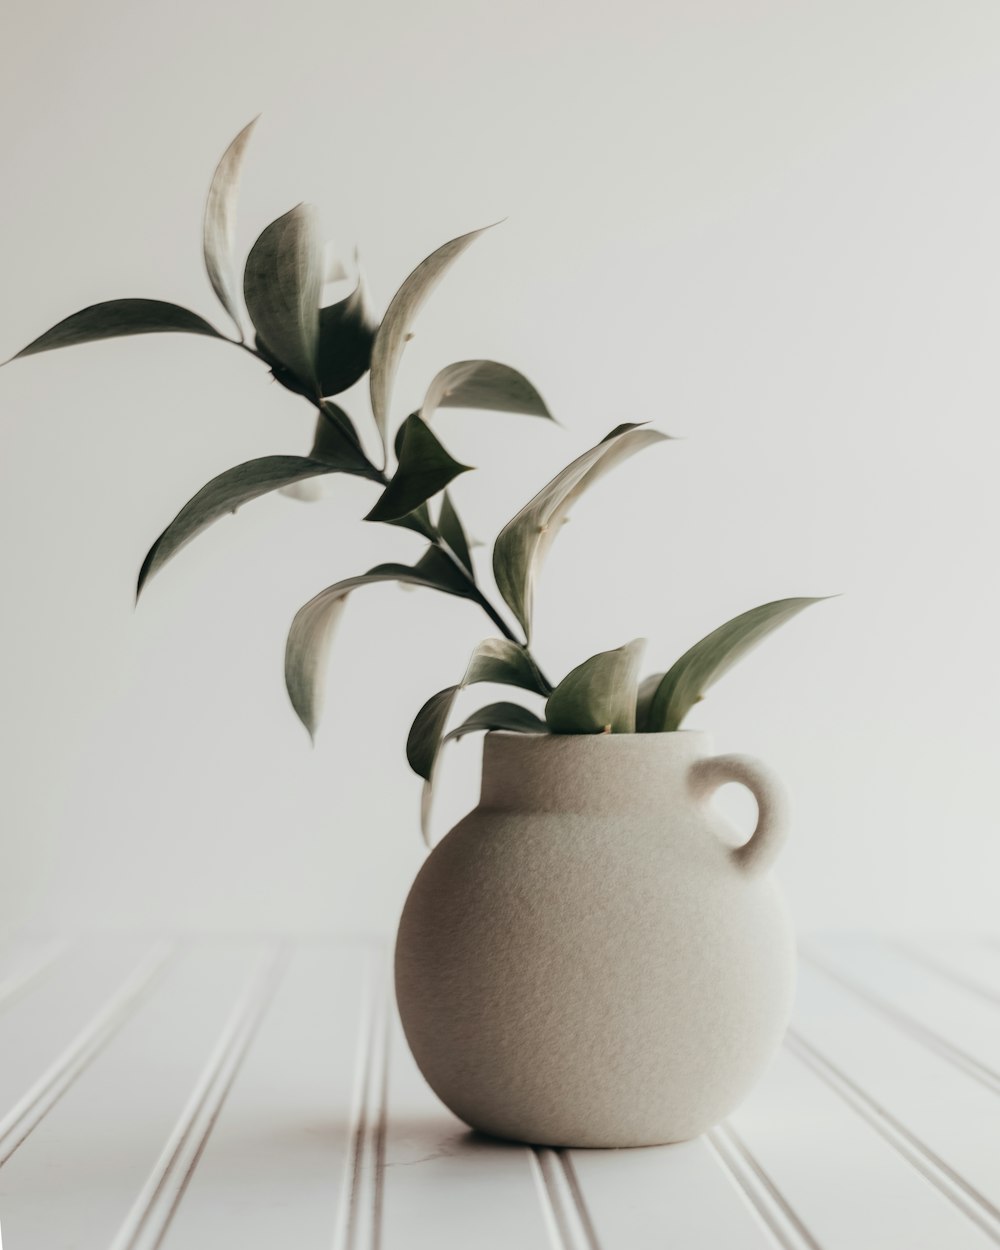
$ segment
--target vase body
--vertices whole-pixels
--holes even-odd
[[[744,756],[712,756],[708,734],[680,731],[670,734],[551,736],[492,733],[485,740],[481,803],[436,845],[418,874],[403,910],[396,946],[396,993],[404,1030],[417,1064],[441,1100],[470,1126],[496,1136],[555,1146],[620,1147],[679,1141],[699,1134],[727,1114],[750,1088],[781,1039],[789,1014],[794,978],[794,941],[783,900],[769,870],[786,831],[787,815],[782,788],[764,767]],[[726,781],[740,781],[754,791],[759,811],[757,831],[737,849],[732,828],[710,804],[711,792]]]

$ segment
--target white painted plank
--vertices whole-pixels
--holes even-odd
[[[733,1177],[706,1138],[675,1145],[633,1150],[568,1152],[592,1222],[596,1243],[604,1250],[662,1250],[666,1247],[688,1250],[769,1250],[775,1244]]]
[[[163,1246],[165,1250],[272,1250],[283,1246],[299,1250],[328,1250],[333,1241],[352,1153],[359,1047],[367,1054],[370,1042],[364,1031],[367,983],[371,981],[375,956],[371,948],[316,942],[300,945],[291,954],[279,986],[260,1023],[208,1135],[199,1160],[173,1214],[163,1209],[155,1217],[167,1230],[161,1243],[149,1232],[139,1246]]]
[[[968,991],[965,987],[938,974],[882,940],[854,937],[811,942],[804,952],[815,965],[838,978],[931,1048],[936,1048],[1000,1095],[1000,1012],[996,1004]]]
[[[1000,1240],[1000,1102],[995,1095],[941,1055],[925,1047],[875,1009],[828,978],[806,966],[801,971],[794,1019],[788,1042],[790,1049],[872,1124],[938,1188]]]
[[[501,1142],[473,1133],[440,1104],[418,1071],[393,1013],[390,1040],[389,1110],[385,1144],[381,1250],[554,1250],[579,1250],[561,1239],[550,1196],[534,1153],[526,1147]]]
[[[953,935],[939,936],[915,936],[899,939],[893,943],[904,955],[919,962],[988,1001],[1000,1006],[1000,943],[996,938]]]
[[[137,1004],[168,950],[163,944],[137,941],[88,940],[71,949],[43,974],[31,980],[0,1015],[0,1164],[4,1161],[54,1098],[58,1098],[63,1084],[104,1045]]]
[[[260,944],[208,943],[179,951],[118,1031],[82,1071],[0,1171],[0,1217],[8,1245],[33,1250],[108,1250],[155,1164],[240,993],[262,961]]]
[[[758,1087],[729,1122],[757,1165],[762,1182],[771,1186],[807,1235],[789,1244],[816,1245],[826,1250],[981,1250],[996,1244],[985,1231],[960,1211],[861,1117],[806,1066],[783,1051]]]

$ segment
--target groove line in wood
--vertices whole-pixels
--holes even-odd
[[[587,1250],[586,1243],[580,1242],[580,1231],[575,1224],[571,1198],[562,1193],[559,1183],[560,1165],[555,1156],[555,1151],[543,1146],[526,1146],[527,1158],[535,1184],[535,1190],[541,1206],[541,1214],[552,1250]]]
[[[589,1215],[584,1207],[578,1183],[563,1150],[546,1147],[530,1147],[529,1152],[532,1158],[538,1192],[543,1208],[543,1216],[554,1250],[600,1250]]]
[[[387,1126],[388,1071],[390,1052],[389,1030],[391,1021],[390,998],[384,954],[380,952],[371,956],[359,1026],[350,1137],[351,1144],[343,1176],[332,1250],[381,1250],[385,1152]]]
[[[842,1099],[949,1201],[986,1233],[992,1240],[1000,1244],[1000,1210],[891,1113],[794,1029],[789,1029],[786,1039],[786,1048]]]
[[[599,1240],[571,1154],[568,1150],[561,1149],[557,1152],[565,1174],[567,1184],[575,1205],[584,1235],[584,1244],[587,1250],[600,1250]]]
[[[1000,1095],[1000,1074],[967,1052],[958,1047],[902,1009],[888,1002],[811,952],[800,950],[801,958],[853,995],[865,1002],[890,1020],[895,1026],[915,1039],[928,1049],[941,1056],[995,1094]]]
[[[113,1241],[111,1250],[154,1250],[161,1245],[188,1186],[244,1060],[287,967],[289,952],[283,945],[269,951],[237,1001],[157,1161]]]
[[[707,1131],[705,1138],[723,1170],[746,1201],[780,1250],[822,1250],[821,1246],[744,1142],[727,1122]]]
[[[0,1166],[5,1164],[97,1055],[126,1022],[163,971],[176,951],[175,943],[158,943],[131,973],[112,996],[22,1097],[0,1121]]]

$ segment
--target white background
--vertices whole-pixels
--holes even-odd
[[[456,456],[478,466],[455,490],[471,530],[487,540],[552,472],[621,421],[649,419],[686,440],[645,453],[592,493],[554,549],[540,592],[538,654],[553,673],[642,634],[657,668],[729,616],[772,597],[843,592],[789,625],[715,689],[690,722],[714,730],[719,747],[765,756],[797,794],[797,828],[782,871],[800,928],[981,926],[995,920],[1000,857],[994,777],[1000,744],[995,480],[1000,406],[1000,8],[986,0],[568,4],[535,0],[242,4],[8,1],[0,59],[3,106],[2,356],[79,306],[126,295],[174,299],[225,325],[200,266],[200,217],[210,172],[230,137],[261,109],[241,198],[241,246],[299,199],[319,203],[330,238],[360,247],[380,307],[417,260],[451,236],[507,216],[464,257],[423,315],[400,377],[398,416],[415,407],[434,370],[451,360],[486,355],[519,366],[536,382],[565,428],[495,414],[445,413],[438,428]],[[256,455],[307,450],[310,412],[247,356],[216,342],[174,334],[88,346],[17,362],[0,373],[3,861],[48,862],[29,912],[38,928],[389,929],[423,853],[416,826],[419,785],[402,758],[406,729],[420,702],[461,673],[469,648],[491,630],[472,605],[382,588],[353,598],[331,667],[326,721],[314,751],[287,706],[280,674],[284,636],[294,610],[322,586],[387,558],[415,558],[416,537],[358,521],[375,497],[365,482],[333,478],[319,504],[271,497],[218,524],[163,571],[133,612],[134,577],[147,547],[184,501],[219,470]],[[458,813],[474,792],[479,743],[453,750],[440,820]],[[366,415],[363,385],[344,402],[359,421]]]

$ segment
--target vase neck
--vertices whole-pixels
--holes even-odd
[[[667,800],[686,784],[691,763],[711,753],[711,741],[708,733],[684,731],[664,734],[536,735],[496,732],[486,735],[480,807],[498,809],[565,811],[635,809]]]

